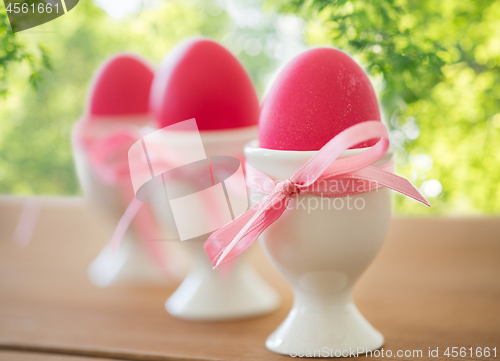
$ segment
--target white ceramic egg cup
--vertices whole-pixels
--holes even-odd
[[[181,243],[192,256],[193,267],[179,287],[165,303],[166,310],[171,314],[182,319],[203,321],[236,319],[261,315],[268,313],[276,309],[279,304],[279,296],[257,273],[245,257],[237,260],[226,269],[221,268],[214,270],[213,266],[205,252],[203,247],[206,237],[199,237],[193,240],[187,240]],[[257,131],[256,126],[242,129],[214,131],[200,131],[201,136],[205,150],[206,156],[232,156],[241,158],[243,146],[250,140],[255,138]],[[176,229],[172,214],[161,205],[153,202],[153,208],[159,223],[165,226],[166,232]],[[179,143],[171,145],[188,149],[199,137],[185,134],[174,139]],[[190,187],[189,182],[184,181],[181,187]],[[161,197],[165,195],[161,192],[153,196]]]
[[[380,348],[384,342],[383,336],[368,323],[353,303],[352,290],[355,283],[377,254],[385,238],[391,214],[390,192],[385,188],[352,196],[348,210],[347,199],[343,196],[344,208],[339,201],[332,203],[335,198],[322,198],[311,195],[299,195],[289,203],[289,207],[281,217],[262,233],[259,240],[267,256],[293,287],[294,299],[293,308],[282,324],[267,338],[266,345],[269,350],[286,355],[300,355],[309,352],[320,357],[319,351],[328,350],[328,356],[340,356],[355,350],[361,353]],[[313,151],[287,151],[271,150],[258,147],[258,141],[253,141],[245,147],[245,155],[250,165],[276,180],[288,179],[317,152]],[[260,193],[250,190],[251,207],[265,196]],[[388,152],[376,165],[388,162],[392,157],[392,152]],[[343,157],[357,153],[362,149],[344,151]],[[297,201],[304,197],[303,208]],[[318,198],[313,201],[309,198]]]
[[[169,283],[165,274],[156,266],[143,248],[131,229],[128,229],[118,250],[112,251],[108,243],[89,266],[88,271],[88,277],[95,286],[104,287],[111,285],[144,283],[165,284]],[[120,191],[116,186],[104,184],[100,181],[91,167],[87,154],[77,139],[79,128],[84,120],[80,120],[75,125],[72,136],[73,151],[77,174],[85,198],[91,208],[108,222],[112,227],[117,225],[126,208]],[[135,118],[128,117],[125,122],[143,126],[147,120],[143,118]],[[116,125],[118,120],[99,120],[103,124],[102,131],[105,132],[109,124]]]

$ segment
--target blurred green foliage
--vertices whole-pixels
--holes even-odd
[[[78,194],[79,187],[74,168],[70,138],[72,126],[84,112],[89,85],[97,68],[107,58],[119,52],[132,52],[140,54],[156,64],[179,42],[188,37],[202,34],[218,39],[228,31],[228,17],[223,11],[216,15],[211,15],[197,3],[176,0],[162,3],[161,7],[125,19],[115,20],[111,18],[91,1],[81,1],[77,8],[63,16],[41,26],[14,34],[9,33],[5,39],[18,53],[17,58],[31,59],[29,54],[24,52],[24,47],[42,43],[50,55],[53,71],[37,69],[37,77],[43,78],[35,90],[27,85],[27,79],[33,76],[33,72],[27,73],[23,63],[12,64],[9,69],[10,78],[1,84],[8,84],[8,97],[0,100],[0,193],[29,194]]]
[[[382,107],[391,130],[391,141],[397,153],[397,172],[409,179],[429,195],[432,208],[428,209],[403,196],[396,196],[396,209],[399,213],[412,214],[500,213],[500,1],[482,0],[421,0],[417,1],[403,0],[296,0],[278,3],[282,12],[298,13],[307,20],[307,41],[309,45],[327,45],[339,48],[353,55],[374,79]]]
[[[50,69],[51,65],[48,55],[44,47],[39,44],[35,47],[28,47],[24,44],[12,33],[4,3],[0,1],[0,98],[6,97],[8,90],[7,86],[9,69],[11,66],[21,64],[27,66],[29,70],[29,81],[34,88],[40,83],[40,72],[44,69]]]
[[[171,0],[161,2],[159,7],[148,9],[120,20],[113,19],[90,0],[83,0],[73,11],[47,24],[15,34],[9,33],[4,9],[0,7],[0,91],[9,93],[0,98],[0,193],[31,194],[77,194],[79,190],[73,164],[70,140],[71,128],[84,111],[89,84],[96,69],[108,57],[123,51],[140,53],[156,65],[180,41],[193,35],[205,35],[224,42],[240,59],[248,70],[260,95],[276,68],[306,43],[312,46],[325,45],[340,48],[355,57],[371,76],[391,132],[391,141],[397,154],[397,171],[427,193],[433,208],[428,209],[404,197],[396,196],[396,212],[402,214],[500,213],[500,20],[500,2],[488,0],[435,1],[383,0],[318,0],[266,1],[264,11],[256,1],[240,0],[221,6],[220,2]],[[234,4],[242,2],[251,4],[238,13]],[[29,86],[30,81],[38,87]]]

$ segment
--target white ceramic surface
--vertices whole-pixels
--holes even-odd
[[[380,348],[384,342],[383,336],[368,323],[353,303],[352,290],[355,283],[377,254],[384,240],[390,219],[391,206],[389,189],[382,189],[351,196],[350,210],[346,197],[338,198],[336,203],[331,203],[334,199],[322,198],[310,195],[300,195],[291,201],[285,213],[261,235],[260,242],[266,254],[292,286],[294,294],[294,305],[287,318],[267,339],[266,345],[269,350],[286,355],[299,355],[303,353],[328,350],[328,355],[339,356],[342,352],[363,349],[374,350]],[[292,176],[315,152],[278,151],[260,148],[255,140],[245,147],[245,154],[250,165],[277,180],[283,180]],[[255,192],[250,192],[251,206],[256,203],[265,195]],[[389,161],[393,154],[388,152],[376,165]],[[342,156],[354,154],[361,150],[348,150]],[[343,208],[340,199],[345,203]]]
[[[107,244],[88,267],[88,275],[91,282],[98,287],[105,287],[112,284],[135,283],[158,283],[165,284],[169,283],[168,278],[153,262],[135,236],[131,228],[126,233],[121,245],[117,251],[112,251]],[[120,190],[116,187],[102,183],[95,175],[90,165],[86,152],[78,143],[76,139],[77,128],[81,125],[81,121],[75,125],[72,142],[74,158],[78,177],[85,198],[93,209],[109,223],[111,232],[118,222],[126,209]],[[144,118],[139,118],[135,123],[133,118],[127,118],[127,123],[145,124]],[[102,129],[104,132],[109,124],[116,125],[118,121],[114,120],[109,122],[101,121],[103,125]]]
[[[165,306],[168,312],[180,318],[194,320],[226,320],[261,315],[275,310],[279,303],[279,296],[256,272],[244,256],[226,268],[214,269],[203,248],[203,243],[207,237],[201,236],[194,240],[189,240],[182,242],[182,246],[192,255],[193,259],[192,269],[179,287],[166,302]],[[200,132],[207,156],[242,156],[242,151],[244,144],[255,137],[257,133],[256,127],[221,131],[208,131]],[[153,203],[153,207],[158,220],[165,228],[166,233],[176,228],[172,214],[163,204]],[[179,132],[179,136],[173,138],[178,142],[177,147],[186,147],[186,152],[196,137],[191,137],[188,132]],[[188,181],[184,181],[179,187],[191,187]],[[161,189],[152,197],[164,197]]]

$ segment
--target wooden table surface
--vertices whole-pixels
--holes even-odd
[[[290,358],[266,351],[264,344],[266,338],[284,319],[292,305],[292,294],[284,280],[269,264],[259,249],[253,253],[252,259],[261,274],[281,293],[283,303],[277,311],[267,316],[228,322],[187,322],[172,317],[164,310],[164,302],[176,287],[159,285],[119,286],[101,289],[91,286],[86,274],[87,267],[109,237],[111,229],[88,210],[80,199],[46,199],[31,243],[25,249],[15,243],[12,235],[24,202],[22,198],[0,197],[0,360],[35,360],[86,361],[90,358],[133,360],[286,360]],[[500,218],[396,219],[392,223],[384,248],[355,287],[355,300],[361,312],[386,338],[384,350],[392,350],[394,359],[449,359],[444,353],[447,347],[497,347],[497,360],[500,352]],[[395,357],[398,350],[422,350],[423,357]],[[439,357],[428,357],[428,348],[439,351]],[[494,359],[467,355],[458,359]]]
[[[92,357],[72,356],[47,353],[28,352],[22,351],[0,351],[0,361],[108,361],[111,359],[96,358]]]

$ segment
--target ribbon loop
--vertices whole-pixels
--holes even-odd
[[[331,140],[313,157],[293,175],[291,179],[296,183],[302,181],[306,187],[312,184],[329,168],[333,167],[332,171],[335,175],[349,172],[366,167],[382,158],[387,151],[389,146],[387,130],[383,124],[379,121],[367,121],[355,125],[343,131]],[[375,145],[359,154],[343,159],[337,160],[344,151],[360,143],[377,138],[381,140]]]

